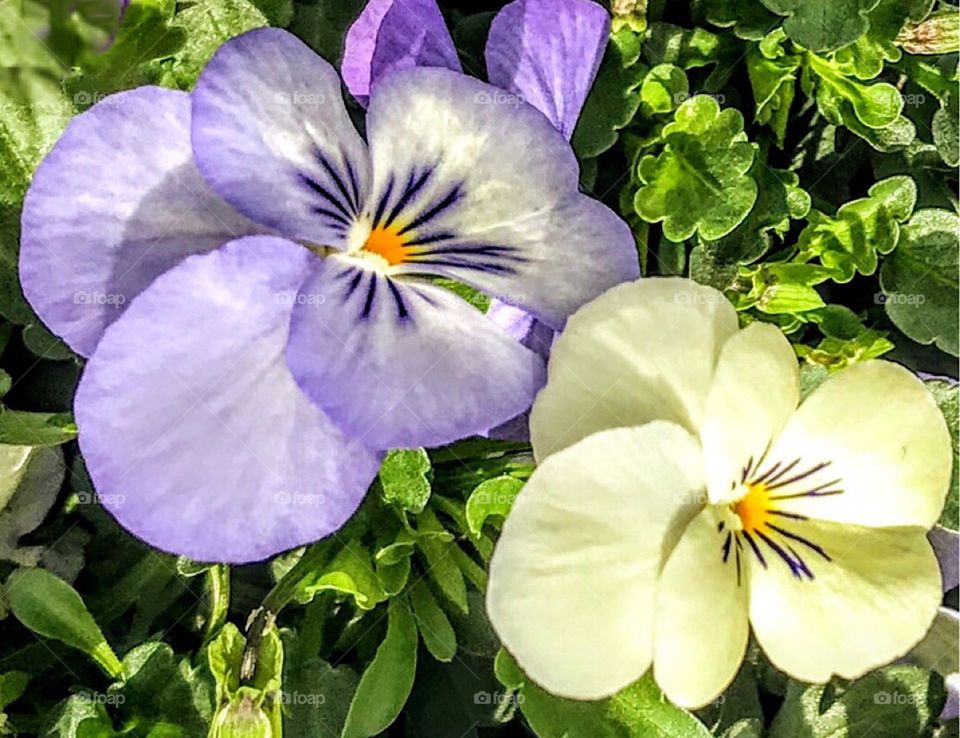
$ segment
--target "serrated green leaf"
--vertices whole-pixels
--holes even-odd
[[[65,80],[64,87],[69,97],[80,110],[87,109],[112,93],[141,85],[158,83],[163,71],[161,62],[172,58],[183,47],[188,35],[182,28],[173,28],[174,3],[169,0],[132,0],[125,9],[117,37],[107,50],[93,58]]]
[[[3,601],[18,620],[29,629],[41,636],[58,640],[87,654],[110,676],[117,677],[121,674],[121,663],[107,642],[79,594],[71,585],[42,568],[20,569],[12,574],[3,589]]]
[[[893,176],[871,185],[867,197],[849,202],[840,207],[836,215],[831,217],[815,211],[811,212],[808,225],[800,235],[798,242],[801,262],[817,258],[839,283],[849,282],[856,273],[871,275],[877,270],[878,256],[892,252],[900,239],[900,225],[910,217],[916,202],[917,194],[915,182],[908,176]]]
[[[373,660],[364,672],[350,704],[341,738],[369,738],[380,733],[396,720],[408,698],[412,688],[416,669],[418,634],[416,623],[405,600],[392,600],[389,605],[387,633]]]
[[[183,34],[183,44],[176,49],[172,59],[163,65],[162,79],[165,84],[185,90],[191,89],[200,73],[217,49],[226,41],[245,32],[269,25],[268,19],[257,5],[247,0],[199,0],[188,5],[182,12],[178,12],[170,24],[170,28]]]
[[[958,283],[958,234],[960,230],[960,219],[954,212],[940,209],[924,209],[916,212],[903,228],[898,249],[884,262],[880,277],[885,296],[884,305],[889,318],[909,337],[921,344],[935,343],[939,348],[955,356],[960,354],[958,343],[958,302],[960,298]]]
[[[429,457],[423,448],[413,449],[393,450],[388,453],[381,466],[378,475],[384,501],[410,513],[418,514],[423,511],[430,497],[431,489],[431,465]]]
[[[776,14],[787,17],[783,27],[790,38],[798,44],[815,51],[825,51],[839,48],[850,43],[867,30],[869,23],[867,17],[868,12],[876,6],[878,0],[760,0],[765,7]]]
[[[768,33],[778,21],[778,17],[755,0],[703,0],[703,6],[706,19],[711,23],[722,28],[731,28],[736,37],[747,40],[759,40]]]
[[[485,521],[492,516],[506,517],[510,510],[517,495],[523,486],[522,481],[510,476],[500,476],[483,482],[472,491],[466,503],[465,513],[467,526],[471,535],[476,538],[480,536]]]
[[[799,185],[799,177],[793,172],[771,168],[758,157],[749,172],[758,185],[758,196],[746,219],[726,236],[714,241],[701,240],[690,254],[690,274],[698,281],[722,289],[729,288],[737,276],[736,266],[754,263],[774,245],[774,236],[785,234],[790,226],[790,222],[805,217],[810,209],[811,198]]]
[[[782,31],[770,33],[762,43],[748,50],[746,58],[747,69],[755,101],[756,121],[761,124],[769,125],[775,134],[778,146],[783,147],[790,110],[795,94],[796,82],[801,64],[801,57],[784,51],[782,44]]]
[[[687,100],[677,109],[673,121],[663,128],[664,150],[658,155],[646,155],[639,161],[638,174],[642,184],[635,197],[636,212],[647,222],[662,222],[665,237],[672,241],[683,241],[697,233],[706,240],[715,240],[729,233],[746,218],[757,198],[757,183],[748,173],[755,157],[757,147],[747,141],[741,114],[733,109],[722,110],[714,98],[699,94]]]
[[[640,91],[640,95],[644,110],[649,114],[663,114],[671,112],[689,97],[689,85],[687,77],[682,69],[672,64],[658,64],[649,70],[642,83]]]

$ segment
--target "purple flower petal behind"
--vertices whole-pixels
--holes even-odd
[[[505,99],[502,91],[467,76],[440,69],[417,68],[393,74],[380,82],[372,95],[367,124],[373,168],[371,201],[384,215],[377,223],[398,233],[412,249],[397,270],[406,274],[443,276],[460,281],[524,309],[558,330],[573,311],[614,285],[640,276],[634,239],[628,225],[604,205],[581,194],[578,188],[579,165],[569,145],[544,116],[529,106]]]
[[[37,170],[23,207],[20,270],[23,291],[42,320],[77,352],[89,357],[104,331],[153,280],[188,255],[213,249],[232,239],[263,230],[236,212],[209,189],[194,165],[190,139],[190,102],[188,94],[154,87],[143,87],[106,98],[74,119]]]
[[[392,71],[419,66],[448,68],[460,72],[461,67],[453,41],[435,0],[371,0],[347,33],[341,69],[344,81],[350,91],[361,104],[367,104],[372,86],[381,78]]]
[[[291,307],[298,287],[315,258],[303,247],[270,236],[236,240],[209,254],[191,257],[155,281],[104,335],[81,380],[75,404],[81,450],[102,503],[125,528],[155,547],[200,561],[252,562],[316,540],[337,530],[357,508],[377,470],[380,456],[348,438],[299,390],[284,361]]]
[[[477,433],[512,418],[527,408],[545,379],[545,364],[539,356],[520,345],[465,301],[445,289],[424,282],[386,276],[346,257],[332,256],[316,264],[312,277],[302,287],[293,315],[287,361],[304,390],[345,431],[363,443],[381,449],[441,445]]]
[[[366,147],[345,111],[337,72],[295,36],[278,28],[257,29],[228,41],[219,49],[198,80],[193,96],[193,143],[197,164],[210,186],[241,212],[289,237],[334,247],[342,244],[367,192],[368,166]]]
[[[515,0],[500,11],[492,23],[486,47],[486,62],[490,82],[515,93],[546,115],[569,141],[572,135],[584,103],[595,78],[609,37],[609,17],[605,9],[591,0]]]

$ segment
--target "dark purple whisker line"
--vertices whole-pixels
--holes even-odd
[[[410,315],[402,296],[398,288],[395,284],[393,280],[388,277],[386,280],[396,305],[398,318],[401,322],[409,319]]]
[[[309,176],[299,172],[300,180],[314,192],[329,203],[349,221],[351,214],[348,208],[336,197],[321,184]]]
[[[759,561],[764,568],[767,568],[767,563],[763,555],[758,546],[749,532],[743,529],[742,534],[747,541]]]
[[[352,215],[356,215],[359,207],[359,203],[355,202],[340,174],[333,166],[321,150],[315,149],[315,157],[333,182],[339,192],[348,205]]]
[[[772,524],[768,523],[768,527],[786,538],[793,540],[806,546],[823,557],[826,561],[832,561],[832,558],[827,554],[823,548],[804,537]]]
[[[800,481],[820,471],[828,466],[833,462],[827,461],[819,463],[807,470],[788,479],[780,481],[772,485],[767,485],[767,489],[771,490],[783,487]]]
[[[768,536],[760,530],[756,530],[756,535],[765,543],[787,564],[795,578],[801,578],[800,575],[805,566],[801,568],[798,564],[792,557],[788,555],[786,551]]]
[[[378,203],[373,220],[373,228],[375,229],[380,227],[383,217],[385,211],[392,195],[395,184],[395,178],[390,174],[385,191]]]
[[[370,280],[363,308],[360,317],[361,320],[365,320],[369,318],[374,303],[377,285],[377,275],[371,271],[370,276]]]
[[[428,180],[433,172],[433,168],[428,168],[414,181],[417,173],[411,172],[403,192],[387,217],[385,223],[386,226],[391,225],[421,190]]]
[[[462,196],[461,185],[456,185],[448,194],[432,207],[422,213],[416,218],[398,231],[398,235],[402,235],[418,228],[432,220],[454,204]]]

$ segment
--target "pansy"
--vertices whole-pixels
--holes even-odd
[[[719,292],[683,279],[655,278],[616,287],[572,316],[553,348],[546,386],[534,401],[530,432],[539,466],[512,508],[491,562],[487,606],[496,631],[531,679],[558,695],[583,699],[603,698],[634,682],[651,666],[657,683],[674,703],[695,708],[715,699],[738,673],[751,631],[773,665],[799,680],[823,683],[833,675],[851,679],[907,653],[926,634],[941,601],[941,582],[936,558],[926,535],[943,507],[951,470],[951,446],[945,421],[921,380],[904,368],[885,361],[865,362],[837,372],[801,402],[798,363],[788,340],[771,324],[754,323],[741,330],[735,310]]]
[[[489,93],[502,102],[532,105],[542,112],[568,140],[573,136],[580,114],[596,76],[609,38],[610,16],[604,8],[592,0],[513,0],[498,12],[491,23],[485,49],[486,72],[490,82],[503,90]],[[435,0],[371,0],[347,33],[341,69],[345,84],[358,102],[366,106],[372,88],[392,71],[414,67],[437,67],[463,71],[454,43]],[[523,302],[493,300],[487,316],[526,346],[546,357],[555,334],[553,330],[524,308]],[[525,416],[510,424],[514,429],[498,428],[493,433],[527,437]]]
[[[21,266],[23,289],[44,322],[89,359],[75,401],[81,449],[101,500],[125,527],[156,547],[200,560],[250,562],[317,539],[340,527],[358,506],[386,448],[443,444],[497,425],[524,411],[545,379],[544,361],[447,288],[453,281],[524,305],[540,321],[559,329],[571,312],[612,285],[639,274],[630,229],[606,207],[578,192],[578,163],[562,134],[534,107],[497,99],[494,87],[448,69],[401,69],[381,79],[370,95],[364,141],[347,115],[336,71],[290,33],[264,28],[230,40],[216,53],[190,94],[146,87],[112,96],[76,118],[38,170],[24,209]]]

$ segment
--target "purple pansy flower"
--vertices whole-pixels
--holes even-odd
[[[204,561],[249,562],[316,540],[339,528],[359,505],[386,448],[444,444],[497,425],[524,411],[544,380],[544,360],[435,280],[444,277],[524,305],[538,320],[557,330],[578,306],[638,272],[631,232],[611,210],[577,191],[578,162],[564,138],[535,108],[499,100],[485,83],[444,68],[403,68],[377,81],[370,95],[365,140],[356,132],[343,105],[337,72],[295,37],[278,29],[259,29],[229,41],[216,53],[191,94],[146,87],[111,96],[74,120],[37,172],[24,207],[21,264],[23,289],[42,320],[89,360],[75,402],[81,449],[103,503],[127,529],[161,549]]]
[[[539,109],[568,140],[572,137],[583,106],[597,74],[609,37],[610,19],[606,10],[591,0],[515,0],[504,7],[492,21],[485,51],[488,80],[511,95],[497,94],[499,98],[519,104],[525,102]],[[341,69],[346,86],[360,103],[366,106],[371,88],[393,70],[415,67],[444,67],[460,72],[461,65],[436,0],[371,0],[347,33]],[[523,345],[547,358],[556,332],[518,304],[494,299],[486,315]],[[526,414],[488,432],[493,437],[520,440],[529,438]]]

